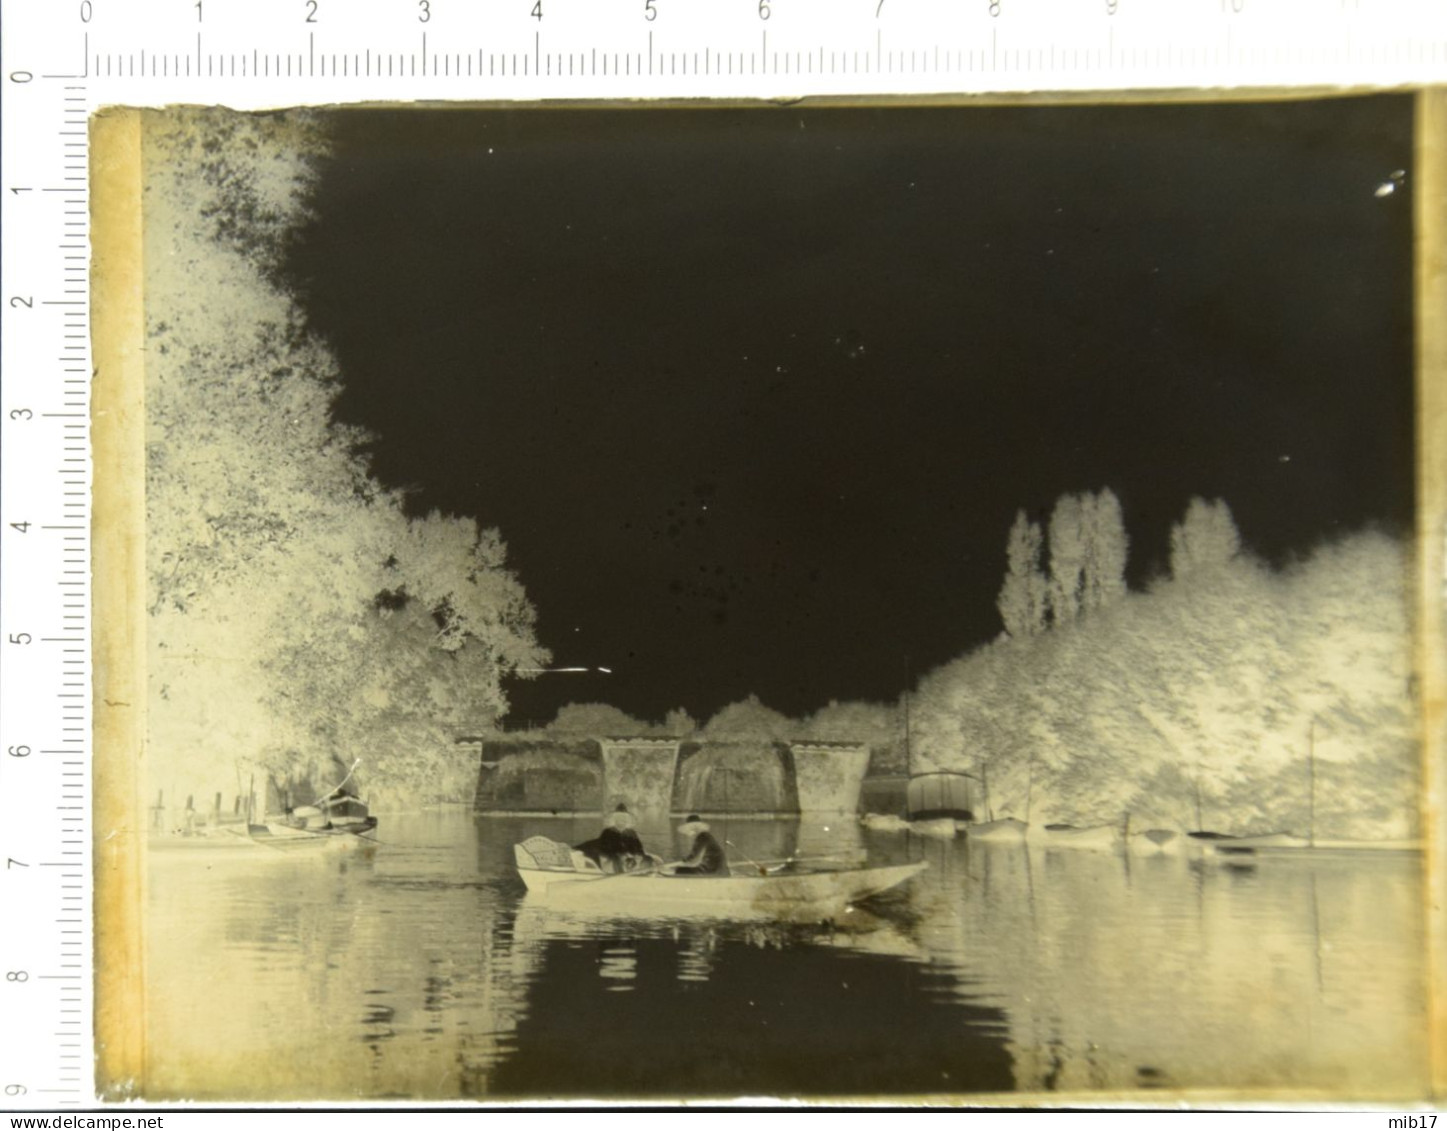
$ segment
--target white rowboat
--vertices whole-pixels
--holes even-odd
[[[808,871],[786,871],[764,874],[672,875],[658,869],[616,874],[551,865],[538,867],[535,854],[516,844],[518,872],[530,894],[545,894],[550,902],[571,905],[605,905],[615,908],[636,907],[664,915],[673,910],[719,909],[720,913],[770,914],[820,906],[851,903],[902,884],[928,867],[926,861],[885,867]]]

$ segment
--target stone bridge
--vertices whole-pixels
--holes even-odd
[[[857,810],[861,787],[869,762],[869,747],[859,743],[775,742],[742,739],[697,740],[647,736],[597,737],[572,739],[518,736],[458,741],[480,744],[482,757],[474,810],[485,814],[558,814],[607,812],[622,802],[640,819],[689,813],[773,816],[803,813],[851,813]]]

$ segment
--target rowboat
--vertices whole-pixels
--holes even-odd
[[[1081,827],[1063,824],[1045,825],[1042,831],[1043,844],[1049,849],[1059,849],[1107,851],[1118,847],[1122,841],[1121,828],[1116,825],[1104,825]]]
[[[278,822],[248,825],[248,836],[253,843],[269,848],[284,851],[333,848],[344,849],[373,845],[377,843],[365,835],[377,827],[377,819],[368,816],[365,820],[326,828],[306,828]]]
[[[927,868],[926,861],[886,867],[803,870],[794,864],[777,871],[765,868],[740,868],[727,875],[676,875],[659,868],[612,874],[593,868],[579,867],[570,858],[568,867],[536,843],[544,837],[513,846],[519,875],[530,893],[566,904],[588,904],[622,908],[643,908],[658,914],[707,908],[730,914],[768,914],[852,903],[904,883]]]
[[[966,834],[969,840],[987,843],[1002,843],[1019,844],[1025,842],[1027,826],[1024,822],[1014,818],[1005,818],[998,820],[971,824],[966,827]]]
[[[284,850],[329,847],[342,848],[376,844],[367,835],[376,829],[379,821],[369,814],[367,805],[358,798],[338,788],[310,805],[297,806],[289,810],[284,818],[248,824],[247,829],[251,841],[273,848]]]

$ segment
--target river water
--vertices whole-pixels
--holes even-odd
[[[150,853],[147,902],[148,1096],[235,1101],[708,1096],[953,1096],[1130,1092],[1149,1102],[1178,1089],[1388,1099],[1421,1095],[1428,1079],[1421,859],[1413,853],[1373,852],[1280,856],[1233,862],[987,846],[861,829],[849,820],[714,822],[735,859],[864,852],[874,864],[924,858],[931,867],[904,887],[829,922],[772,923],[563,914],[527,896],[512,867],[512,843],[537,833],[576,843],[597,833],[597,821],[482,819],[456,812],[384,818],[378,849],[299,858],[178,848]],[[650,850],[672,852],[668,829],[642,829]]]

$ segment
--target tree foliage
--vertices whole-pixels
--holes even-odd
[[[362,757],[369,785],[393,787],[412,796],[455,792],[475,768],[457,765],[456,734],[484,727],[505,708],[500,677],[547,661],[534,636],[535,612],[507,562],[502,537],[465,516],[408,516],[401,496],[373,479],[360,449],[366,437],[331,417],[342,378],[326,345],[307,331],[300,310],[277,282],[286,239],[305,214],[313,163],[326,144],[311,119],[301,115],[247,115],[195,110],[146,116],[147,524],[152,690],[149,752],[158,779],[230,785],[240,759],[292,776]]]
[[[1005,630],[1011,637],[1018,638],[1032,636],[1046,629],[1049,604],[1049,582],[1041,568],[1043,536],[1040,526],[1029,520],[1023,509],[1018,512],[1007,541],[1007,571],[997,602]]]
[[[1076,620],[1081,610],[1082,588],[1087,549],[1084,508],[1081,497],[1067,494],[1060,498],[1053,509],[1049,525],[1050,581],[1049,589],[1051,614],[1055,625],[1067,625]]]
[[[559,711],[547,730],[558,735],[572,735],[598,738],[607,737],[634,737],[655,733],[656,729],[650,724],[629,715],[620,709],[604,703],[565,704]]]
[[[1219,499],[1208,501],[1195,496],[1190,502],[1181,522],[1173,526],[1171,532],[1171,571],[1173,578],[1182,578],[1194,572],[1216,569],[1234,559],[1240,551],[1240,537],[1227,503]]]
[[[763,704],[756,694],[751,694],[743,700],[726,706],[718,711],[701,730],[706,737],[717,739],[725,738],[788,742],[801,737],[801,725],[795,720]]]
[[[991,810],[1039,821],[1109,822],[1129,813],[1138,827],[1151,823],[1243,833],[1283,829],[1322,836],[1406,836],[1415,832],[1419,777],[1411,671],[1410,576],[1406,549],[1383,534],[1363,533],[1325,547],[1290,569],[1275,571],[1242,553],[1225,505],[1193,503],[1184,523],[1192,566],[1146,593],[1129,594],[1092,615],[1025,639],[1003,638],[928,674],[915,701],[917,768],[965,769],[987,780]]]
[[[1126,592],[1125,570],[1128,556],[1128,541],[1121,504],[1115,494],[1108,487],[1095,494],[1082,496],[1083,525],[1085,536],[1085,551],[1082,575],[1081,606],[1083,611],[1096,611],[1120,599]]]

